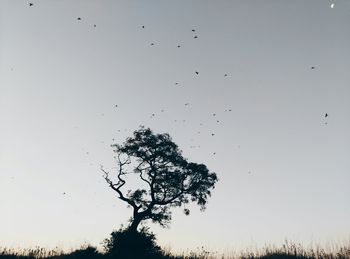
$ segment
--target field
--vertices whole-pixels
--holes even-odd
[[[281,258],[292,259],[319,259],[323,258],[330,259],[346,259],[350,258],[350,245],[346,245],[325,249],[321,247],[317,246],[313,248],[305,248],[299,244],[291,244],[287,242],[287,243],[280,247],[271,246],[255,251],[246,251],[236,252],[229,255],[219,255],[206,251],[203,247],[200,251],[179,255],[174,255],[170,252],[162,251],[161,255],[141,257],[144,259],[148,258],[163,259],[243,259],[270,259],[268,258],[275,259]],[[74,251],[66,252],[58,250],[47,250],[43,248],[23,249],[16,250],[14,249],[0,248],[0,259],[81,259],[85,258],[90,259],[105,259],[109,258],[124,259],[131,259],[136,258],[130,256],[120,257],[112,255],[104,251],[99,251],[93,246],[88,245]],[[137,259],[141,259],[138,256]]]

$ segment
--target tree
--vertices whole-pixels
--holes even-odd
[[[189,162],[183,157],[178,147],[167,133],[163,134],[155,134],[148,128],[141,127],[133,133],[133,137],[127,138],[125,142],[121,145],[115,144],[112,145],[116,154],[117,168],[117,181],[112,181],[108,172],[101,168],[104,173],[104,178],[111,189],[117,193],[119,199],[125,202],[133,208],[133,217],[130,225],[128,231],[136,232],[141,221],[149,219],[165,228],[170,223],[171,217],[171,208],[181,206],[190,202],[196,202],[203,211],[213,188],[218,179],[215,173],[209,171],[205,165]],[[127,180],[125,176],[130,174],[137,175],[142,184],[146,188],[139,188],[133,191],[129,190],[125,195],[123,188]],[[189,215],[189,209],[184,209],[185,214]]]

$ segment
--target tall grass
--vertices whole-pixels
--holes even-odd
[[[317,246],[306,248],[300,244],[286,242],[286,243],[281,246],[265,246],[264,248],[252,250],[245,250],[240,252],[236,252],[229,255],[221,255],[208,251],[204,247],[194,252],[190,252],[179,255],[173,255],[170,251],[164,252],[164,259],[279,259],[277,258],[286,259],[350,259],[350,244],[325,248]],[[31,249],[10,249],[0,247],[0,259],[91,259],[110,259],[111,257],[104,253],[98,252],[95,247],[87,245],[68,253],[58,249],[54,250],[49,250],[38,247]],[[124,259],[122,258],[113,258],[114,259]]]
[[[59,257],[64,254],[63,251],[58,249],[54,250],[49,250],[44,248],[38,247],[26,249],[22,249],[6,248],[0,247],[0,259],[20,258],[21,259],[35,259],[48,258]]]

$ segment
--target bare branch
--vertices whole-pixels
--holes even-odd
[[[144,165],[145,161],[143,161],[135,168],[135,172],[136,171],[138,172],[141,179],[142,180],[148,184],[150,187],[151,183],[152,182],[150,182],[146,179],[143,177],[143,171],[148,170],[146,169],[150,169],[150,167],[139,168],[142,166],[143,163]]]
[[[109,174],[109,173],[102,168],[104,167],[101,167],[101,171],[105,172],[104,173],[104,176],[103,176],[107,183],[110,187],[111,188],[118,193],[120,199],[126,202],[130,205],[137,211],[141,206],[137,206],[134,201],[130,199],[125,197],[121,191],[121,187],[125,185],[126,182],[125,181],[121,176],[126,173],[123,172],[123,166],[130,163],[131,162],[129,158],[127,159],[123,162],[121,161],[120,154],[118,154],[118,162],[119,168],[118,177],[118,181],[117,183],[113,183],[111,179],[110,181]]]

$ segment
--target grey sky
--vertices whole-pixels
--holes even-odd
[[[327,0],[290,1],[37,1],[30,8],[27,1],[1,0],[0,5],[0,230],[1,246],[31,246],[35,245],[71,247],[87,242],[97,245],[131,216],[131,210],[118,200],[101,177],[100,163],[110,170],[114,165],[110,144],[122,141],[142,124],[160,133],[168,131],[189,160],[204,163],[221,178],[204,214],[194,206],[189,217],[175,209],[170,230],[150,224],[162,245],[170,245],[175,251],[204,245],[213,249],[240,248],[251,244],[280,243],[286,238],[306,243],[336,241],[349,237],[350,199],[350,30],[350,0],[333,1],[334,9]]]

